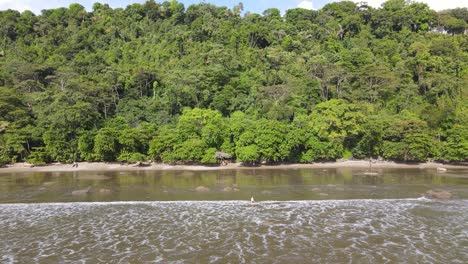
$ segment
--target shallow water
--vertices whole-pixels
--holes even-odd
[[[180,263],[377,263],[468,263],[468,181],[465,170],[450,170],[444,175],[431,170],[379,170],[379,176],[364,176],[365,170],[353,169],[302,170],[253,170],[190,172],[119,172],[41,173],[0,175],[0,258],[2,263],[143,263],[147,262]],[[432,189],[448,190],[454,194],[454,200],[435,200],[422,197],[425,192]],[[252,194],[258,202],[251,204],[248,200]],[[199,185],[205,187],[203,192],[197,191]]]
[[[366,169],[257,169],[214,171],[143,171],[121,172],[56,172],[0,174],[0,203],[86,202],[107,201],[135,201],[214,200],[249,200],[252,195],[259,201],[272,200],[325,200],[348,199],[387,199],[418,198],[430,189],[441,189],[453,192],[456,198],[468,199],[468,170],[450,170],[445,173],[439,173],[434,169],[389,169],[373,170],[379,175],[366,175]]]

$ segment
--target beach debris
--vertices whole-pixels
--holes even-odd
[[[445,172],[448,170],[445,168],[441,167],[437,167],[437,171],[440,172]]]
[[[210,189],[204,186],[199,186],[195,188],[195,191],[200,192],[209,192],[210,190]]]
[[[369,176],[378,176],[379,174],[380,173],[372,172],[365,172],[364,175]]]
[[[253,195],[250,200],[252,204],[253,203],[255,202]]]
[[[442,190],[430,190],[426,192],[431,198],[438,199],[450,199],[454,196],[453,195],[451,192]]]

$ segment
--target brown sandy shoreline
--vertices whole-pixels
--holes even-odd
[[[72,164],[55,163],[42,166],[36,166],[32,167],[29,163],[19,163],[8,165],[0,169],[0,173],[37,172],[56,172],[79,171],[149,171],[153,170],[157,171],[174,170],[200,171],[213,170],[226,170],[249,169],[294,169],[317,168],[358,168],[369,169],[369,161],[361,160],[347,160],[349,161],[325,162],[320,162],[308,164],[291,164],[269,165],[264,165],[253,167],[243,166],[239,163],[231,163],[226,166],[183,165],[172,165],[160,163],[152,163],[147,166],[139,166],[135,164],[106,163],[102,162],[79,162],[77,168],[72,167]],[[422,163],[399,163],[388,161],[376,161],[372,163],[372,168],[402,168],[435,169],[440,168],[453,169],[468,168],[468,166],[456,165],[450,165],[432,162]]]

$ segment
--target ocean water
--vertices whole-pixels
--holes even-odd
[[[417,177],[417,171],[382,171],[381,179],[366,178],[356,171],[344,175],[334,171],[324,176],[322,171],[284,171],[229,172],[170,173],[138,174],[103,174],[99,177],[63,174],[0,175],[1,194],[0,199],[0,263],[316,263],[468,263],[468,214],[467,183],[462,171],[443,176],[424,171]],[[430,189],[451,191],[455,196],[448,200],[430,199],[423,194]],[[248,202],[253,194],[258,202]],[[197,186],[205,186],[203,192],[197,191]],[[73,193],[84,189],[89,191]]]

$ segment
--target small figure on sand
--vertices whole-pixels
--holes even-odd
[[[77,168],[78,167],[78,163],[75,161],[74,161],[72,166],[73,168]]]
[[[255,203],[254,197],[252,196],[250,200],[251,200],[251,203]]]

